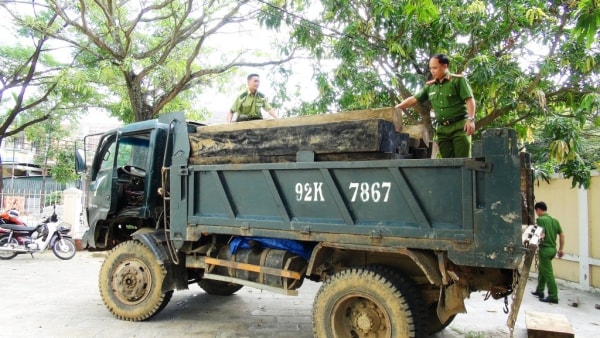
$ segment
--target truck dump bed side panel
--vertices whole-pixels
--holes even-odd
[[[406,161],[329,162],[279,164],[191,166],[189,212],[189,223],[201,225],[218,225],[222,226],[352,234],[369,234],[378,233],[384,236],[473,240],[472,226],[473,202],[472,198],[462,199],[455,196],[472,196],[473,186],[473,171],[466,169],[460,160],[426,161],[420,160]]]
[[[484,132],[480,154],[475,159],[401,160],[229,164],[203,165],[184,165],[179,159],[185,158],[189,142],[186,130],[181,124],[174,133],[173,165],[170,169],[170,231],[176,247],[180,247],[184,241],[197,241],[201,236],[212,233],[235,235],[268,237],[317,242],[330,242],[339,245],[379,246],[390,249],[401,248],[444,250],[456,264],[516,269],[521,259],[520,241],[521,231],[520,161],[514,131],[507,129],[488,130]]]

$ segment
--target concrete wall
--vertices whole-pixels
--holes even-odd
[[[565,179],[558,176],[551,178],[550,183],[540,182],[535,187],[535,201],[545,201],[548,206],[548,213],[560,221],[565,236],[564,259],[554,259],[553,264],[556,277],[565,281],[577,284],[583,290],[600,290],[600,240],[600,176],[596,171],[592,177],[592,182],[589,190],[576,188],[571,188],[571,180]]]

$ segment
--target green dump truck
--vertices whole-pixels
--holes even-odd
[[[120,320],[145,321],[165,308],[175,290],[197,283],[208,294],[228,296],[246,286],[295,296],[304,279],[323,282],[313,304],[313,325],[315,337],[424,337],[442,330],[464,309],[464,300],[473,291],[487,291],[493,299],[503,299],[508,313],[508,299],[512,298],[512,311],[507,324],[513,328],[535,247],[523,246],[523,224],[531,224],[532,185],[529,156],[518,151],[515,131],[507,129],[484,130],[471,158],[441,159],[417,158],[413,139],[395,131],[390,120],[375,118],[338,124],[335,116],[322,117],[329,123],[291,125],[258,130],[270,121],[241,122],[211,134],[210,127],[186,121],[183,113],[170,113],[153,120],[130,124],[103,134],[86,170],[84,157],[77,155],[78,171],[87,170],[86,215],[89,227],[83,241],[91,248],[111,250],[102,265],[99,280],[100,294],[109,311]],[[339,141],[356,126],[348,141],[331,146],[331,134]]]

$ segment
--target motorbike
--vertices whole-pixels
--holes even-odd
[[[2,225],[9,224],[15,225],[19,225],[24,227],[26,226],[25,222],[20,219],[18,210],[12,209],[10,210],[0,212],[0,238],[4,237],[8,235],[10,231],[8,229],[2,228]]]
[[[50,247],[57,258],[64,260],[68,260],[74,257],[76,252],[76,248],[72,238],[67,235],[70,231],[69,224],[62,222],[59,224],[55,209],[52,215],[48,217],[38,225],[34,227],[29,227],[18,219],[18,214],[8,221],[4,217],[0,222],[0,260],[8,260],[13,258],[20,254],[24,254],[28,253],[32,255],[37,252],[43,253]]]

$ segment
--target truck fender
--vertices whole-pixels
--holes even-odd
[[[414,263],[418,266],[427,278],[430,283],[434,285],[441,285],[443,281],[442,275],[443,271],[440,271],[438,262],[434,256],[429,252],[418,250],[405,249],[402,251],[407,251],[405,255],[412,259]]]
[[[430,283],[434,285],[442,285],[442,274],[439,269],[438,261],[435,255],[431,252],[420,250],[413,250],[405,248],[377,247],[361,245],[341,245],[332,243],[320,242],[313,250],[309,263],[307,271],[307,275],[311,274],[328,259],[332,250],[336,249],[347,250],[351,250],[365,252],[373,252],[388,253],[406,256],[412,260],[419,268]]]
[[[153,253],[157,261],[161,265],[163,265],[167,272],[161,290],[164,292],[170,291],[175,289],[179,290],[188,288],[188,282],[187,271],[185,267],[185,263],[181,265],[183,257],[180,256],[178,260],[179,264],[175,264],[168,253],[167,242],[164,231],[150,228],[141,228],[132,234],[133,239],[141,242],[149,248]]]
[[[168,254],[165,249],[163,243],[165,242],[165,238],[164,233],[156,231],[155,229],[149,228],[141,228],[136,231],[131,235],[133,239],[137,240],[141,242],[147,246],[153,253],[158,261],[161,262],[161,266],[168,258]]]

